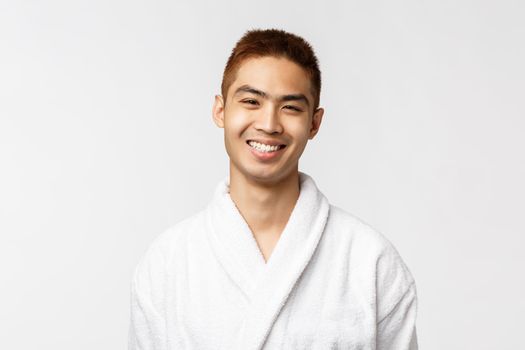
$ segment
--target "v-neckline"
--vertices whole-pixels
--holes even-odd
[[[282,239],[282,237],[285,232],[289,222],[290,222],[291,212],[286,224],[283,227],[275,243],[272,248],[269,256],[267,260],[265,259],[264,254],[262,250],[254,232],[250,227],[248,223],[242,214],[240,210],[233,200],[229,192],[229,185],[228,187],[227,194],[224,194],[231,202],[236,211],[234,214],[239,221],[243,221],[245,225],[245,230],[250,235],[246,234],[248,240],[253,240],[257,249],[257,253],[254,252],[254,255],[258,255],[260,258],[260,262],[266,267],[271,259],[275,250],[279,244]],[[296,206],[299,199],[297,199],[292,210],[292,214]],[[253,247],[253,244],[250,244],[250,248]],[[226,179],[227,183],[230,182]]]
[[[219,183],[206,211],[207,230],[206,231],[210,244],[218,262],[243,294],[248,306],[239,335],[229,349],[260,349],[275,320],[300,276],[311,259],[321,238],[328,216],[330,206],[327,199],[318,189],[312,177],[299,171],[300,181],[300,193],[287,223],[267,263],[266,262],[248,225],[235,205],[229,194],[229,177]]]

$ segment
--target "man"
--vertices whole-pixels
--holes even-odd
[[[394,247],[380,234],[354,216],[329,203],[310,176],[298,170],[298,163],[306,145],[319,131],[324,111],[319,105],[321,78],[316,57],[309,43],[293,34],[274,29],[248,31],[236,44],[225,68],[220,96],[216,96],[212,114],[214,123],[224,130],[225,145],[230,161],[229,176],[219,183],[206,209],[174,225],[155,240],[137,266],[132,283],[129,348],[144,350],[195,349],[417,349],[415,321],[417,305],[416,289],[413,277]]]

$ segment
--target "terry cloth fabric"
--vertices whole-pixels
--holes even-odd
[[[409,270],[392,244],[380,233],[356,217],[329,203],[310,176],[300,171],[300,193],[289,219],[270,257],[266,263],[249,227],[229,195],[229,176],[222,180],[206,208],[171,227],[154,240],[137,265],[131,284],[131,318],[129,328],[129,350],[211,349],[240,350],[273,349],[364,349],[391,350],[417,349],[416,323],[417,299],[415,282]]]

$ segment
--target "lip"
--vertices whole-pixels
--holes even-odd
[[[282,145],[286,146],[286,144],[276,140],[269,140],[257,138],[258,139],[249,139],[246,141],[247,145],[250,141],[256,141],[256,142],[272,146],[278,146]]]
[[[272,160],[279,157],[284,151],[286,147],[286,145],[284,145],[285,147],[281,148],[276,151],[270,152],[261,152],[256,149],[252,147],[248,144],[249,140],[246,143],[250,151],[257,159],[261,161],[265,161]],[[274,145],[282,145],[284,144],[277,143]],[[250,139],[254,141],[261,142],[254,139]]]

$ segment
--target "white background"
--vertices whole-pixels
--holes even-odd
[[[324,77],[320,104],[327,110],[318,136],[307,145],[299,169],[311,175],[331,202],[355,214],[387,236],[397,248],[416,279],[419,297],[418,328],[420,349],[519,349],[525,342],[524,324],[525,302],[524,208],[525,148],[525,4],[521,1],[343,1],[330,3],[297,1],[228,2],[138,1],[0,1],[0,349],[126,349],[129,317],[129,282],[136,262],[152,240],[163,230],[206,206],[217,183],[227,174],[228,162],[221,131],[211,120],[212,97],[219,92],[222,71],[233,45],[247,29],[277,27],[299,34],[315,47]]]

